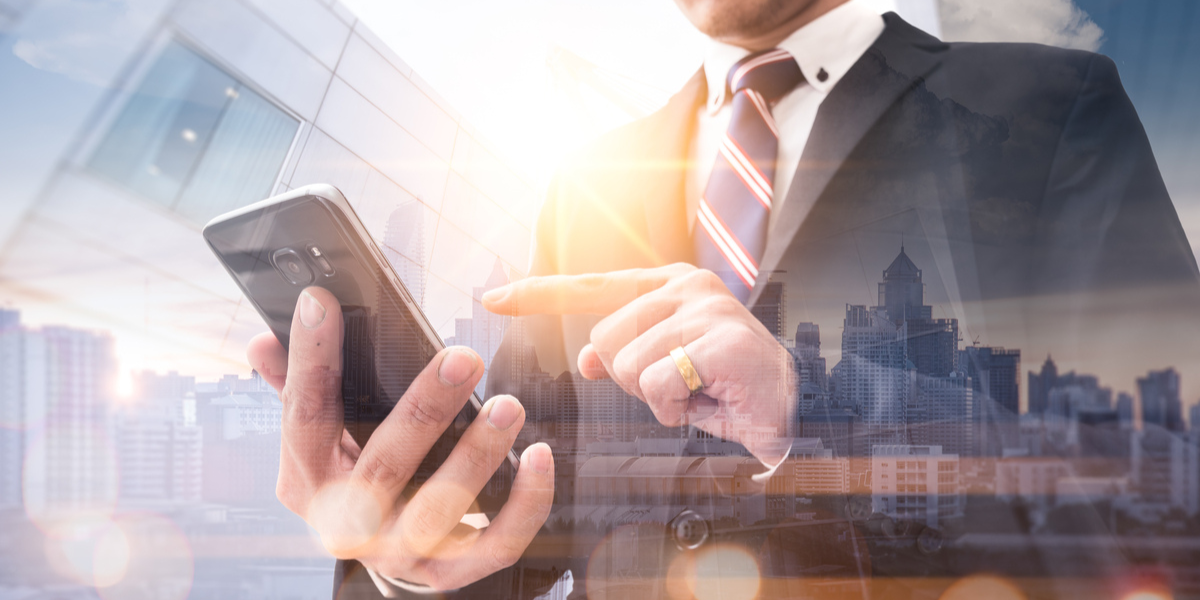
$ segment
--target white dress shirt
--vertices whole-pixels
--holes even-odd
[[[775,104],[772,113],[780,134],[775,173],[770,224],[772,228],[784,203],[821,104],[832,89],[877,39],[885,27],[882,16],[861,0],[852,0],[799,29],[777,46],[796,58],[805,80]],[[732,109],[726,94],[726,80],[729,69],[751,52],[739,47],[712,41],[703,64],[708,90],[707,104],[698,111],[695,131],[689,151],[689,169],[685,187],[689,232],[694,227],[699,200],[705,189],[723,137],[728,127]]]

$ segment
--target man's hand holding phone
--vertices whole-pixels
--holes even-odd
[[[551,450],[544,444],[534,444],[525,451],[507,503],[487,528],[480,529],[461,523],[480,491],[505,458],[524,422],[525,411],[514,397],[501,395],[489,400],[446,461],[415,494],[404,494],[409,482],[427,452],[465,404],[485,371],[480,357],[468,348],[448,348],[440,352],[417,378],[362,449],[344,429],[342,417],[341,372],[343,327],[340,305],[330,292],[313,286],[301,294],[291,325],[289,353],[270,332],[254,337],[247,350],[251,364],[279,392],[283,407],[281,463],[276,492],[281,502],[315,528],[328,552],[341,559],[354,559],[381,575],[443,590],[459,588],[516,563],[547,518],[553,499],[554,468]]]

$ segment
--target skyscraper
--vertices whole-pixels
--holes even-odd
[[[1028,376],[1029,383],[1028,387],[1029,401],[1028,412],[1032,414],[1043,414],[1048,407],[1050,390],[1057,385],[1058,374],[1057,367],[1052,358],[1048,355],[1039,373],[1030,372]]]
[[[1153,424],[1170,431],[1183,431],[1184,427],[1180,391],[1180,376],[1172,367],[1161,371],[1151,371],[1144,377],[1138,378],[1137,383],[1141,402],[1143,427]]]
[[[22,351],[16,355],[20,374],[17,379],[0,382],[3,387],[19,389],[20,405],[20,422],[23,434],[24,474],[22,485],[26,510],[31,514],[48,516],[110,505],[117,497],[117,474],[114,449],[107,434],[107,411],[115,391],[115,363],[113,339],[109,335],[62,327],[45,327],[38,330],[20,328]]]
[[[905,443],[907,437],[904,431],[907,419],[906,412],[910,391],[908,367],[906,356],[906,328],[891,321],[884,310],[878,307],[869,309],[865,306],[849,305],[845,317],[842,340],[842,359],[837,369],[839,402],[844,406],[849,406],[857,413],[864,427],[855,440],[854,454],[868,456],[872,445]]]
[[[24,411],[24,335],[19,326],[19,312],[0,309],[0,507],[17,507],[21,505],[21,473],[25,436],[23,431]]]
[[[915,404],[919,411],[910,411],[909,431],[911,442],[916,445],[927,446],[941,446],[947,453],[965,456],[976,454],[977,419],[973,413],[976,405],[970,379],[964,376],[938,377],[918,376],[917,397]]]
[[[932,319],[932,306],[924,305],[924,286],[921,272],[901,247],[900,253],[883,273],[883,281],[879,283],[879,305],[894,323],[907,325],[906,345],[907,357],[920,375],[944,377],[957,371],[957,346],[959,335],[957,319]]]
[[[472,348],[489,364],[499,348],[506,328],[512,317],[493,314],[482,307],[482,297],[484,293],[507,284],[509,280],[502,261],[497,258],[492,271],[483,286],[473,288],[472,300],[472,313],[470,318],[460,318],[455,320],[455,335],[446,340],[447,345],[458,345]],[[481,398],[485,396],[487,372],[475,389]]]
[[[1000,453],[1006,445],[1015,444],[1017,437],[1016,427],[1019,405],[1020,350],[977,346],[969,346],[960,353],[960,368],[970,380],[973,393],[973,407],[975,430],[975,452],[981,455],[995,455]]]
[[[426,279],[426,234],[424,222],[424,209],[418,201],[410,201],[395,209],[389,216],[384,230],[383,245],[383,252],[414,300],[423,307]]]
[[[820,327],[814,323],[799,323],[796,329],[793,351],[795,366],[799,379],[799,386],[812,385],[822,392],[828,392],[828,379],[826,361],[821,355]]]
[[[751,312],[767,329],[778,340],[783,340],[786,326],[786,289],[781,272],[770,273],[770,277],[757,301],[751,308]]]

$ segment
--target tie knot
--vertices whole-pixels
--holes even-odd
[[[733,94],[747,88],[757,92],[769,102],[773,102],[786,94],[803,80],[804,76],[795,60],[786,50],[776,48],[755,53],[744,58],[733,66],[728,74],[727,85]]]

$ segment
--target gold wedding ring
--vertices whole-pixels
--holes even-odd
[[[672,349],[670,354],[673,359],[691,394],[696,394],[704,388],[702,381],[694,366],[682,346]]]

